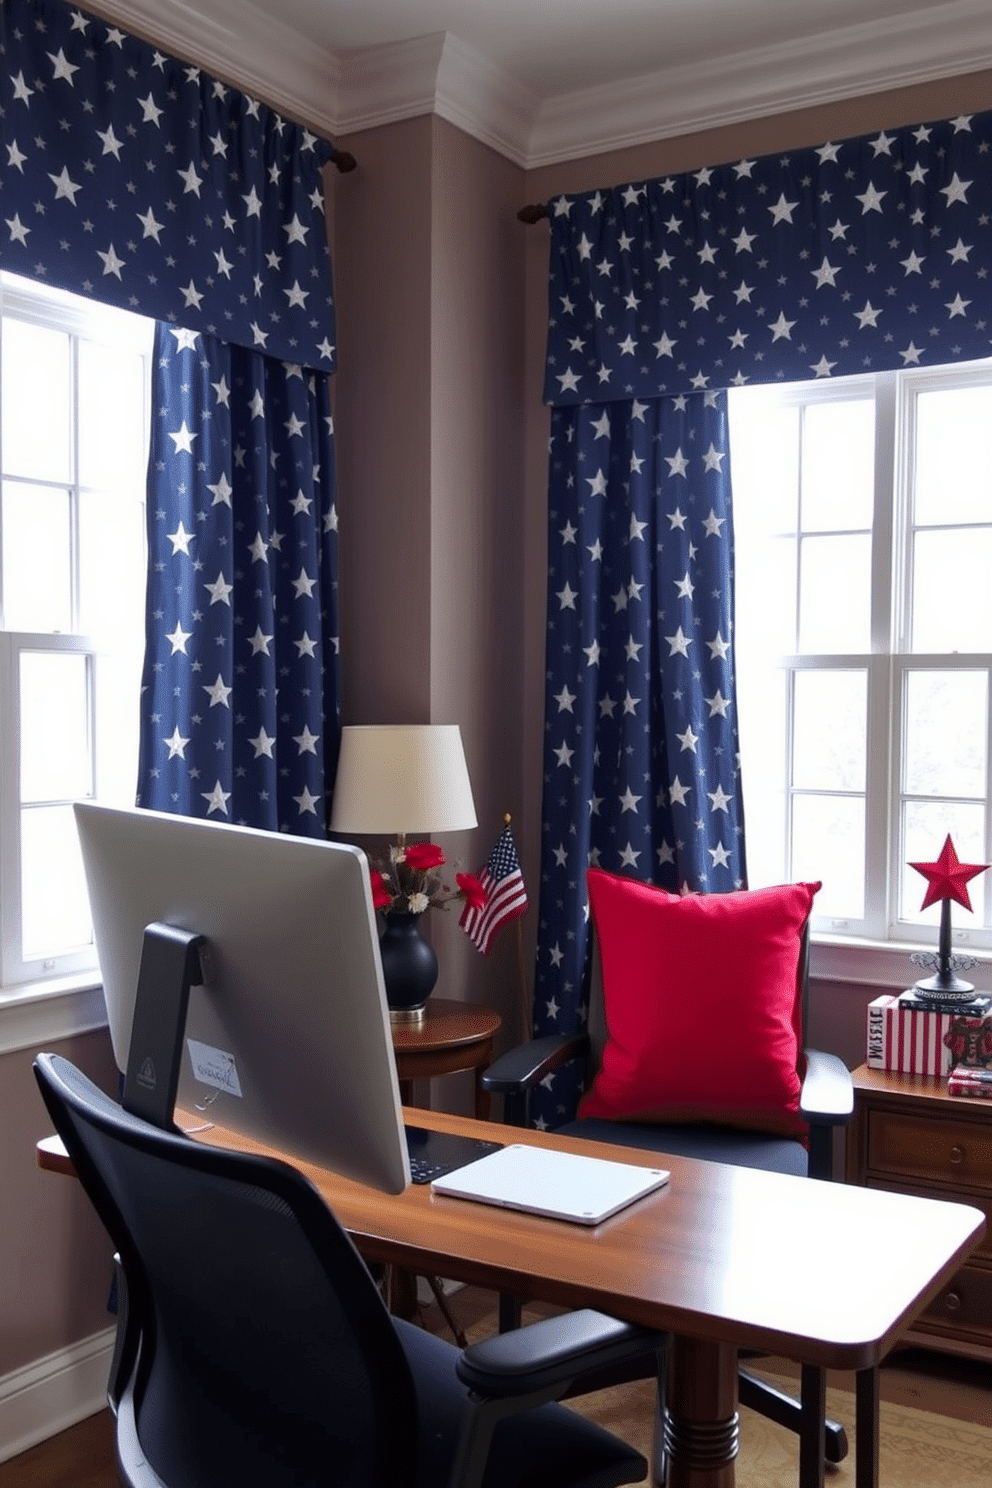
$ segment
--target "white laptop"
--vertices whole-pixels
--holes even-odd
[[[432,1192],[545,1216],[585,1225],[595,1225],[665,1184],[671,1175],[668,1171],[522,1144],[511,1144],[431,1182]]]

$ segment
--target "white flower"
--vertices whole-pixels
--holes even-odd
[[[390,845],[389,854],[390,863],[395,864],[405,862],[406,856],[406,851],[405,847],[398,844]]]
[[[418,914],[427,910],[430,904],[430,900],[426,894],[422,892],[418,892],[408,895],[408,909],[410,913]]]

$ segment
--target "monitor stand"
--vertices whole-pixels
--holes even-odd
[[[131,1038],[122,1098],[123,1109],[163,1129],[176,1131],[173,1116],[179,1078],[190,986],[202,983],[200,953],[207,943],[204,936],[163,923],[152,923],[145,928],[132,1023]]]

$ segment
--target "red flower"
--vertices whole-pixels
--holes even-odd
[[[416,871],[427,871],[443,865],[445,861],[443,850],[437,845],[427,842],[413,844],[405,850],[405,862],[407,866]]]
[[[378,870],[371,870],[370,875],[373,904],[376,909],[388,907],[392,899],[392,895],[387,887],[382,873]]]
[[[486,891],[482,883],[475,875],[458,873],[456,879],[459,890],[466,904],[471,908],[482,908],[486,901]]]

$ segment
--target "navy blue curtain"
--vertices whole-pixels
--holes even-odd
[[[329,372],[334,368],[334,319],[320,170],[336,154],[331,145],[261,103],[61,0],[4,0],[0,14],[0,133],[4,228],[0,226],[0,267],[130,310]]]
[[[158,323],[152,399],[153,432],[148,484],[149,557],[147,650],[142,710],[139,804],[305,833],[322,833],[339,737],[333,436],[326,376],[335,369],[333,299],[323,199],[323,170],[335,154],[332,145],[241,92],[60,0],[4,0],[0,17],[0,140],[5,148],[0,267],[154,318]]]
[[[571,1030],[585,1022],[588,933],[585,871],[590,864],[657,883],[670,891],[719,891],[742,886],[745,876],[732,647],[733,563],[726,393],[696,393],[685,396],[554,409],[552,416],[546,702],[540,904],[535,986],[535,1033]],[[551,1076],[533,1105],[540,1126],[560,1124],[574,1109],[582,1072],[570,1067]]]
[[[573,1030],[585,1020],[589,933],[584,871],[593,863],[674,889],[720,891],[746,883],[735,717],[730,462],[724,389],[753,382],[794,381],[986,357],[992,347],[988,225],[992,218],[992,113],[984,113],[552,200],[546,401],[553,406],[549,490],[549,579],[541,877],[534,1016],[536,1034]],[[534,1103],[537,1125],[556,1125],[574,1109],[579,1071],[552,1075]]]
[[[334,500],[334,459],[328,378],[236,346],[159,323],[156,330],[152,441],[148,488],[149,569],[138,803],[145,807],[322,837],[338,747],[337,521]]]

